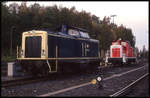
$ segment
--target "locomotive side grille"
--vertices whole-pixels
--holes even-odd
[[[35,36],[31,37],[26,37],[25,42],[25,57],[41,57],[41,36]]]

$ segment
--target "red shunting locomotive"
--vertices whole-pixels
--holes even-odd
[[[121,39],[117,40],[116,42],[112,42],[112,46],[111,44],[110,49],[106,54],[106,58],[105,62],[108,63],[117,64],[118,63],[122,63],[120,64],[125,63],[129,63],[134,62],[135,64],[137,60],[136,57],[136,53],[135,49],[131,47],[130,43],[127,41],[123,42],[122,40],[121,42]]]

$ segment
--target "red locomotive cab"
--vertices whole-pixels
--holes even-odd
[[[125,42],[120,43],[122,44],[122,49],[123,51],[122,52],[124,56],[127,56],[127,43]]]
[[[133,48],[129,47],[129,55],[127,56],[132,57],[132,49]]]
[[[130,47],[128,47],[128,57],[130,57]]]
[[[122,44],[121,43],[121,39],[117,40],[118,45]]]
[[[133,57],[133,50],[131,46],[131,57]]]
[[[116,42],[112,42],[112,45],[121,45],[121,39],[117,40]]]

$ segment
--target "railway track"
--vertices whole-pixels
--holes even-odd
[[[74,90],[75,89],[84,87],[92,84],[90,80],[89,82],[88,82],[81,84],[70,87],[63,89],[61,89],[57,91],[51,92],[46,94],[38,95],[41,96],[51,96],[56,95],[60,93],[64,93],[68,91]],[[137,71],[144,68],[146,66],[143,66],[135,69],[129,70],[125,72],[112,75],[103,79],[103,81],[107,81],[113,79],[113,78],[117,78],[121,76],[125,75],[129,73]]]
[[[129,91],[135,86],[136,86],[136,84],[140,82],[142,80],[147,77],[149,73],[147,73],[145,74],[133,82],[128,85],[122,89],[111,95],[108,96],[111,97],[123,96],[127,94],[128,94]]]
[[[82,74],[84,73],[72,74],[60,74],[62,75],[58,74],[52,73],[54,74],[50,74],[46,76],[30,76],[18,79],[8,80],[2,81],[2,88],[4,88],[14,86],[28,84],[38,82],[49,80],[56,80],[55,76],[56,77],[59,79],[67,78],[77,75],[77,76],[81,74]]]
[[[46,80],[51,79],[53,78],[51,77],[55,77],[53,73],[53,76],[49,76],[39,77],[40,76],[34,77],[28,77],[20,79],[13,80],[3,81],[2,82],[2,87],[6,87],[4,88],[8,87],[20,85],[32,83]],[[114,68],[114,65],[108,66],[110,65],[106,66],[101,66],[97,69],[103,69],[103,70],[112,68],[113,66]],[[55,76],[58,77],[60,76]],[[119,67],[118,65],[117,67]]]
[[[2,66],[1,68],[1,72],[2,76],[7,76],[7,66]]]
[[[48,93],[52,93],[52,96],[56,96],[62,93],[63,94],[73,91],[70,95],[74,94],[75,96],[74,91],[78,94],[76,95],[80,95],[80,93],[84,94],[84,91],[86,91],[85,95],[92,94],[93,92],[101,96],[101,95],[105,94],[105,96],[109,96],[109,94],[113,94],[113,92],[110,91],[112,90],[108,90],[108,92],[110,92],[112,93],[110,93],[106,95],[104,91],[104,94],[102,89],[102,91],[98,91],[100,90],[95,88],[97,88],[96,84],[95,86],[90,86],[91,82],[91,79],[95,76],[95,72],[93,75],[89,74],[67,75],[57,75],[57,78],[53,76],[49,76],[49,78],[48,78],[50,81],[45,82],[45,80],[43,84],[43,80],[41,83],[41,79],[37,80],[30,81],[32,78],[26,81],[27,80],[21,80],[25,83],[20,83],[14,84],[13,85],[19,85],[15,87],[11,88],[8,87],[13,86],[12,85],[11,83],[10,86],[8,86],[9,84],[7,84],[7,85],[8,88],[5,89],[6,88],[2,89],[2,95],[5,96],[13,96],[15,95],[20,96],[24,95],[35,96],[40,96],[45,95],[46,97]],[[126,69],[123,72],[122,70],[118,70],[118,72],[114,69],[113,71],[116,73],[113,73],[110,75],[108,75],[104,78],[104,82],[106,80],[108,80],[119,77],[128,73],[136,71],[136,70],[147,69],[140,65],[137,69],[137,66],[135,70],[134,66],[133,69],[132,66],[128,68],[124,67],[122,67]],[[32,84],[30,85],[22,85],[21,88],[20,85],[20,84]],[[107,88],[107,85],[110,85],[107,83],[105,87],[107,92]],[[85,83],[88,81],[90,81],[89,83]],[[4,87],[2,82],[2,88]],[[78,89],[81,89],[81,91],[79,90],[78,92]],[[132,70],[127,70],[130,69],[132,68]],[[134,80],[138,78],[138,77],[134,79]],[[88,92],[88,90],[90,91],[92,92]],[[82,77],[79,76],[83,75],[82,76]],[[115,68],[118,69],[117,67]],[[81,78],[76,78],[79,77]],[[37,83],[32,83],[35,82]],[[113,76],[112,74],[114,74]],[[90,79],[87,79],[88,78]]]
[[[38,77],[28,77],[14,80],[2,81],[2,87],[4,88],[14,86],[26,84],[37,82],[47,80],[49,79],[48,76],[42,77],[36,76]]]

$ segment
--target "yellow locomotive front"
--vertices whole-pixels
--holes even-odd
[[[37,75],[37,71],[40,74],[44,72],[44,74],[49,72],[45,70],[50,68],[50,66],[47,66],[47,62],[46,62],[48,57],[48,53],[47,38],[47,32],[45,31],[32,30],[32,31],[23,32],[22,35],[22,43],[20,48],[18,49],[17,47],[17,60],[16,65],[18,65],[22,67],[23,72],[30,73],[36,75]],[[41,67],[44,70],[46,71],[41,71]]]
[[[21,49],[19,49],[19,53],[17,50],[17,60],[30,60],[28,59],[36,60],[47,59],[48,55],[47,46],[47,32],[43,31],[39,31],[31,30],[33,31],[23,32],[22,36],[22,40]]]

